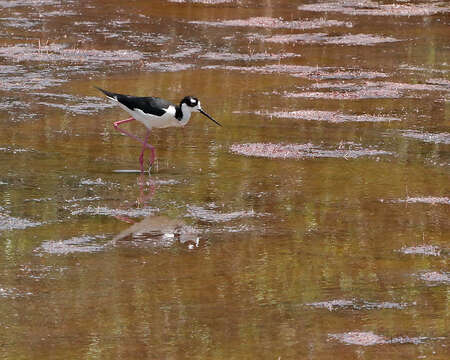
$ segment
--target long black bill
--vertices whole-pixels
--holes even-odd
[[[201,109],[200,108],[199,112],[210,119],[212,121],[218,125],[222,127],[222,125],[218,122],[215,120],[209,115],[204,111]]]

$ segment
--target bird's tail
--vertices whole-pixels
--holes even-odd
[[[96,86],[94,86],[95,88],[104,93],[107,97],[112,99],[116,99],[116,94],[103,89]]]

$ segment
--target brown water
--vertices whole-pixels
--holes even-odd
[[[449,333],[450,146],[450,6],[444,2],[395,2],[343,1],[335,2],[203,0],[108,1],[0,0],[0,359],[449,359]],[[154,130],[151,139],[159,158],[150,178],[141,179],[137,173],[140,144],[117,133],[111,124],[127,115],[111,105],[93,85],[123,93],[160,96],[176,102],[188,93],[199,97],[205,109],[225,126],[219,127],[197,114],[185,128]],[[123,125],[143,137],[145,130],[139,124]]]

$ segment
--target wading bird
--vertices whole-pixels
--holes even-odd
[[[154,97],[140,97],[120,94],[107,91],[98,87],[95,87],[102,92],[110,99],[131,115],[129,119],[114,122],[115,129],[128,136],[140,142],[143,146],[139,159],[142,174],[145,170],[143,165],[145,148],[151,150],[150,169],[155,159],[155,148],[147,142],[149,138],[152,128],[182,127],[188,123],[193,112],[199,112],[208,118],[216,124],[222,126],[220,123],[215,120],[202,109],[200,102],[197,98],[191,96],[187,96],[182,99],[179,105],[175,105],[170,102],[160,98]],[[119,125],[136,120],[140,122],[148,128],[146,134],[143,140],[119,127]]]

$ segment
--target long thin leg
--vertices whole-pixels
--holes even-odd
[[[115,122],[114,123],[114,128],[125,135],[130,137],[134,139],[143,144],[143,149],[141,153],[141,155],[139,159],[141,167],[141,172],[143,172],[143,156],[145,148],[147,148],[151,150],[150,166],[152,166],[155,159],[155,150],[153,146],[147,143],[148,138],[150,134],[150,130],[149,129],[144,140],[142,140],[136,136],[119,127],[119,125],[130,122],[136,120],[132,117],[127,119]]]
[[[145,172],[144,171],[143,163],[144,159],[144,153],[146,149],[147,142],[150,135],[150,130],[147,130],[147,132],[145,136],[143,145],[141,153],[139,159],[141,169],[141,173]]]
[[[114,123],[114,128],[125,135],[130,137],[134,139],[143,144],[145,142],[136,136],[119,127],[121,124],[133,121],[135,121],[135,119],[134,118],[130,118],[128,119],[123,120],[115,122]],[[150,148],[150,144],[148,147]]]

